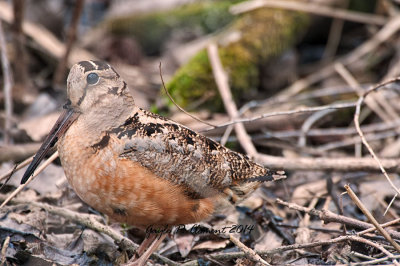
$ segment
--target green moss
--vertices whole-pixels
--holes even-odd
[[[159,12],[147,14],[124,16],[107,21],[106,24],[110,31],[114,34],[128,36],[126,35],[134,36],[138,41],[147,55],[152,55],[159,54],[163,44],[173,31],[179,30],[191,32],[197,34],[207,34],[215,31],[229,24],[235,18],[228,10],[231,5],[240,1],[239,0],[231,1],[220,1],[203,1],[185,5],[175,9]]]
[[[213,78],[211,74],[211,68],[208,57],[207,53],[204,49],[198,53],[186,64],[184,68],[180,68],[173,78],[166,86],[168,90],[174,99],[178,104],[186,107],[190,103],[204,96],[206,91],[203,86],[205,84],[209,84],[213,82]]]
[[[278,56],[294,44],[308,26],[308,16],[302,13],[290,11],[266,9],[259,9],[242,16],[232,24],[227,33],[222,33],[220,37],[220,42],[225,44],[227,36],[233,32],[240,32],[241,37],[238,41],[232,42],[224,46],[219,45],[219,52],[222,63],[229,76],[229,80],[232,92],[235,99],[240,99],[244,94],[248,94],[255,90],[259,87],[260,73],[259,68],[270,59]],[[190,107],[190,103],[195,102],[205,95],[216,95],[207,101],[204,107],[213,110],[221,110],[222,104],[216,86],[209,63],[207,54],[204,49],[196,55],[185,65],[178,70],[172,79],[166,86],[174,98],[181,106],[186,108]]]

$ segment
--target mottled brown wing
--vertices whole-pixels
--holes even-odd
[[[110,131],[125,142],[124,152],[119,156],[138,162],[143,166],[149,169],[160,177],[168,180],[173,183],[186,186],[201,196],[206,196],[242,182],[263,181],[272,180],[275,173],[249,160],[246,156],[230,150],[222,146],[216,142],[168,119],[162,117],[140,109],[128,119],[125,124]]]

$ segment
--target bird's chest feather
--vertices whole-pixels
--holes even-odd
[[[69,183],[81,198],[90,205],[94,207],[108,200],[107,198],[114,197],[114,192],[118,186],[122,185],[123,180],[115,180],[117,171],[118,157],[118,146],[108,139],[106,143],[102,143],[103,138],[99,138],[98,143],[83,139],[83,134],[79,135],[69,131],[59,140],[58,149],[62,165]]]

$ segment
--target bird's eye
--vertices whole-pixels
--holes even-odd
[[[99,80],[99,76],[95,73],[90,73],[89,75],[88,73],[87,79],[87,83],[91,85],[92,85],[96,84]]]

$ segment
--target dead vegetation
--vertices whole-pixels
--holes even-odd
[[[128,83],[139,106],[156,111],[207,135],[269,167],[286,170],[287,180],[265,184],[238,207],[233,207],[203,223],[177,228],[151,258],[154,264],[183,265],[326,264],[399,264],[400,254],[399,212],[400,208],[397,197],[400,185],[399,96],[400,20],[398,3],[389,0],[369,1],[346,0],[336,1],[239,1],[228,10],[236,17],[261,8],[277,8],[290,12],[302,12],[312,19],[306,35],[296,44],[277,55],[259,69],[259,86],[236,99],[228,67],[222,64],[218,49],[220,45],[215,32],[191,33],[190,38],[181,38],[187,29],[174,29],[158,55],[147,56],[134,36],[117,36],[107,31],[107,22],[127,7],[132,5],[131,1],[114,1],[108,8],[109,16],[96,15],[100,20],[88,25],[80,19],[95,11],[94,3],[109,1],[77,1],[60,13],[51,8],[38,12],[30,1],[14,1],[0,1],[0,43],[2,67],[0,101],[1,142],[0,149],[0,179],[4,184],[0,194],[1,265],[104,264],[120,264],[125,262],[145,236],[145,232],[114,223],[82,202],[68,185],[55,152],[25,185],[19,186],[20,179],[33,154],[56,119],[65,98],[65,79],[67,68],[77,61],[98,58],[110,60]],[[192,56],[203,48],[217,92],[202,95],[198,102],[188,105],[196,120],[178,110],[161,91],[160,60],[162,76],[168,83],[178,68],[187,64],[180,59]],[[211,97],[218,97],[222,107],[218,112],[204,104]],[[51,27],[38,18],[62,13]],[[57,29],[57,21],[62,21],[70,17],[62,35]],[[145,4],[137,3],[137,12],[144,13]],[[275,84],[272,92],[262,85],[270,82]],[[172,9],[180,1],[169,1]],[[166,9],[164,0],[160,10]],[[44,1],[33,1],[40,6]]]

